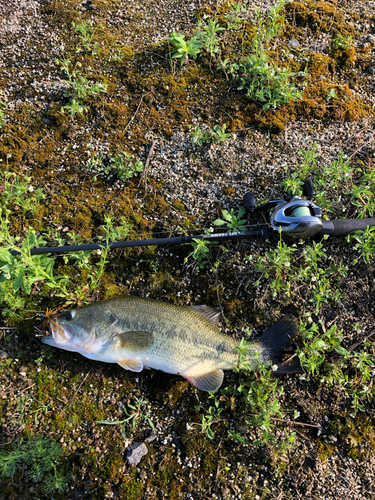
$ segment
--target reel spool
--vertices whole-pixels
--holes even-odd
[[[281,230],[288,238],[299,239],[307,238],[314,235],[323,227],[322,216],[322,210],[310,200],[303,199],[297,196],[296,196],[287,201],[283,200],[277,204],[271,215],[270,222],[273,228],[277,231]]]

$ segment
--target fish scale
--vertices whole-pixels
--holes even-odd
[[[205,306],[181,306],[145,298],[125,296],[91,304],[58,316],[51,321],[50,325],[52,336],[46,336],[41,339],[46,344],[70,351],[78,352],[88,358],[109,363],[117,363],[124,368],[139,373],[144,367],[158,369],[168,373],[182,375],[200,389],[207,391],[217,390],[222,383],[224,375],[223,370],[232,370],[237,366],[239,357],[238,348],[240,342],[221,332],[217,325],[219,313],[216,309]],[[255,370],[259,361],[278,361],[285,345],[289,345],[297,330],[292,316],[285,316],[265,332],[258,342],[253,343],[249,349],[248,363]]]

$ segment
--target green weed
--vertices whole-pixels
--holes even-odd
[[[76,49],[76,53],[79,54],[82,52],[89,52],[93,55],[98,55],[100,52],[100,47],[98,42],[93,42],[94,37],[96,32],[99,28],[104,28],[101,24],[97,27],[94,27],[92,21],[88,20],[87,22],[81,21],[78,23],[72,22],[72,26],[79,35],[80,42],[78,47]]]
[[[132,155],[125,152],[111,158],[111,166],[113,170],[117,176],[120,180],[125,181],[136,176],[143,171],[144,167],[143,163],[138,159],[134,160]]]
[[[195,426],[200,429],[202,433],[206,434],[209,439],[214,439],[214,432],[211,426],[223,420],[220,417],[220,416],[224,409],[220,405],[219,400],[215,398],[213,405],[209,407],[206,413],[200,415],[201,419],[201,423],[195,423],[191,424],[192,427]],[[202,409],[200,405],[198,405],[194,408],[198,411]]]
[[[146,420],[152,429],[155,430],[155,427],[151,419],[151,411],[148,409],[143,409],[143,407],[147,405],[148,401],[138,397],[134,396],[135,404],[130,404],[123,410],[127,418],[117,421],[109,421],[107,420],[95,422],[99,424],[112,425],[123,425],[121,430],[124,441],[126,441],[126,436],[125,429],[127,424],[131,422],[133,430],[141,420]]]
[[[228,232],[237,232],[246,231],[246,219],[240,219],[245,215],[246,211],[245,209],[239,209],[239,210],[236,216],[233,208],[229,210],[231,211],[222,210],[223,219],[217,219],[212,223],[216,226],[222,226],[226,225],[228,229]]]
[[[217,33],[226,29],[221,27],[217,19],[211,20],[208,15],[204,15],[202,20],[198,21],[198,30],[195,36],[200,38],[202,44],[202,48],[212,57],[210,58],[215,58],[220,52],[220,45]]]
[[[0,199],[1,197],[2,207],[12,207],[13,210],[20,210],[23,215],[29,212],[33,213],[41,200],[45,198],[42,187],[35,189],[31,184],[31,177],[25,177],[22,178],[14,173],[8,171],[8,164],[2,173]]]
[[[353,39],[351,35],[345,36],[338,34],[337,37],[331,40],[331,45],[333,48],[340,49],[350,49],[353,45]]]
[[[283,394],[284,389],[272,375],[275,366],[271,367],[269,363],[264,364],[256,360],[256,375],[254,371],[254,360],[249,360],[249,350],[253,352],[253,346],[242,339],[238,348],[239,354],[238,366],[235,371],[240,375],[238,383],[228,386],[209,396],[213,402],[205,413],[201,414],[201,422],[195,425],[212,440],[214,436],[214,426],[221,423],[228,427],[228,436],[233,440],[247,446],[253,445],[261,447],[265,450],[266,459],[276,465],[276,475],[281,471],[286,455],[295,448],[295,434],[284,430],[280,434],[280,429],[276,432],[277,419],[283,419],[285,416],[279,401]],[[250,441],[247,435],[249,430],[256,430],[259,436],[256,441]],[[200,404],[196,408],[197,412],[203,409]],[[236,425],[230,424],[232,418]]]
[[[57,287],[57,281],[60,277],[54,277],[53,273],[54,259],[50,258],[48,254],[38,255],[31,255],[30,250],[36,246],[44,246],[45,242],[41,237],[37,236],[33,229],[29,228],[20,246],[15,245],[20,240],[11,236],[9,232],[9,218],[10,210],[4,210],[0,208],[0,243],[2,246],[0,249],[0,284],[7,282],[12,283],[12,292],[17,292],[22,288],[26,294],[30,294],[33,283],[44,280],[49,287]],[[20,255],[12,255],[9,251],[17,251]]]
[[[109,178],[111,176],[115,175],[120,180],[124,182],[129,179],[135,177],[144,170],[144,165],[138,158],[134,158],[130,153],[123,152],[111,158],[107,165],[102,154],[97,156],[93,155],[90,158],[88,162],[88,168],[93,174],[93,180],[96,181],[98,176]]]
[[[255,270],[261,273],[261,277],[269,280],[268,286],[272,297],[283,296],[288,303],[300,287],[304,287],[304,296],[315,308],[317,314],[323,305],[329,300],[340,302],[342,295],[338,287],[340,283],[340,277],[347,277],[347,268],[341,264],[329,263],[322,242],[314,242],[304,248],[297,248],[296,245],[290,246],[280,239],[276,248],[267,251],[263,257],[259,257],[255,265]],[[259,286],[260,280],[255,284]],[[333,287],[334,282],[337,288]]]
[[[303,90],[299,90],[291,80],[298,75],[290,69],[287,63],[289,55],[285,50],[282,56],[286,63],[281,61],[277,64],[272,61],[268,53],[272,42],[274,50],[283,27],[284,19],[281,13],[284,6],[284,0],[281,0],[266,13],[256,12],[254,23],[255,35],[251,42],[250,54],[245,56],[239,55],[236,50],[222,61],[221,52],[222,41],[219,36],[220,31],[225,37],[225,31],[234,28],[239,29],[247,16],[240,4],[234,4],[226,15],[227,29],[220,25],[218,19],[211,19],[206,15],[199,22],[190,41],[186,41],[184,35],[174,32],[168,40],[175,47],[171,58],[179,58],[183,64],[190,54],[195,60],[202,51],[209,54],[212,60],[216,61],[217,69],[223,70],[227,79],[231,76],[236,82],[239,90],[245,90],[248,97],[252,100],[261,103],[264,109],[275,108],[294,100],[302,99]],[[307,72],[302,72],[297,74],[305,78]],[[204,136],[200,138],[205,143]]]
[[[185,41],[185,36],[174,31],[168,39],[168,42],[172,45],[174,49],[171,53],[172,59],[180,59],[181,66],[191,57],[195,60],[203,45],[200,35],[196,36],[193,36],[191,40]]]
[[[322,383],[340,388],[347,397],[351,398],[353,411],[364,411],[364,400],[371,401],[375,395],[375,390],[372,385],[371,381],[373,377],[374,363],[373,353],[367,351],[372,348],[367,340],[364,344],[365,348],[360,351],[349,351],[340,344],[344,339],[342,331],[338,330],[336,325],[332,325],[327,331],[321,323],[323,333],[319,333],[319,325],[313,322],[308,322],[300,320],[300,337],[303,345],[297,351],[301,364],[306,373],[303,378],[311,377],[318,380]]]
[[[13,478],[21,472],[22,468],[26,468],[29,478],[38,485],[41,494],[51,497],[57,493],[63,493],[67,490],[70,480],[70,474],[65,472],[62,459],[63,451],[61,445],[47,438],[34,437],[27,440],[18,440],[7,449],[0,450],[0,469],[1,477],[6,480]]]
[[[0,100],[0,128],[2,128],[6,123],[4,120],[6,115],[5,114],[4,110],[7,106],[7,103],[3,101]]]
[[[193,144],[203,145],[203,143],[211,144],[215,144],[219,143],[224,142],[229,138],[236,135],[225,133],[226,127],[225,124],[221,128],[218,124],[211,128],[203,130],[197,125],[191,132],[191,139]]]
[[[184,263],[187,263],[190,257],[194,259],[198,269],[203,269],[209,261],[208,257],[210,253],[210,245],[215,243],[202,239],[196,239],[194,238],[191,244],[193,247],[193,251],[184,259]]]
[[[89,97],[94,97],[102,93],[107,93],[107,84],[99,82],[91,82],[81,73],[82,63],[77,61],[73,67],[70,57],[64,59],[56,59],[54,63],[60,66],[66,77],[67,86],[64,90],[65,97],[69,99],[68,103],[61,108],[62,115],[67,110],[73,118],[77,113],[80,114],[88,110],[84,103]]]
[[[351,235],[347,237],[350,242],[354,242],[354,247],[360,254],[357,258],[352,261],[352,265],[356,265],[361,257],[368,264],[375,254],[375,227],[368,227],[363,231],[358,231]]]
[[[230,4],[230,9],[225,13],[224,18],[227,26],[227,30],[236,30],[242,27],[244,19],[246,19],[248,12],[246,8],[240,3],[234,2]]]
[[[302,98],[303,91],[298,90],[296,86],[289,81],[293,77],[297,74],[293,72],[287,67],[279,68],[269,61],[267,54],[263,52],[259,56],[255,54],[247,57],[235,65],[235,70],[231,71],[235,78],[240,84],[237,89],[246,91],[246,95],[252,100],[262,103],[263,109],[274,108],[286,104],[292,100],[298,100]]]
[[[300,151],[303,161],[294,172],[289,173],[286,166],[288,176],[280,183],[289,194],[303,196],[302,186],[305,178],[313,177],[316,194],[316,203],[325,210],[331,212],[337,212],[340,218],[346,209],[348,202],[354,206],[358,218],[374,217],[375,209],[375,199],[373,195],[375,188],[375,175],[371,168],[360,162],[354,167],[343,153],[339,153],[338,158],[327,165],[318,163],[317,143],[314,143],[310,149]]]

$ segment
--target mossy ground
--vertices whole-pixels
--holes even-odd
[[[34,213],[22,214],[22,207],[12,206],[11,225],[13,234],[22,236],[29,224],[40,234],[52,229],[69,242],[68,233],[80,234],[83,242],[102,235],[106,214],[119,221],[122,216],[131,224],[130,238],[170,234],[178,227],[186,234],[211,224],[227,204],[239,205],[240,194],[232,179],[244,184],[263,199],[280,197],[281,168],[271,169],[279,155],[296,156],[302,143],[300,126],[311,140],[321,139],[333,122],[337,124],[337,142],[344,148],[348,143],[341,131],[362,119],[357,142],[351,143],[350,153],[362,147],[361,130],[371,133],[374,113],[368,68],[375,64],[373,49],[362,44],[343,49],[324,42],[340,34],[357,42],[364,34],[358,26],[363,18],[346,3],[305,1],[286,3],[284,27],[278,50],[286,49],[291,38],[300,42],[290,62],[293,72],[308,69],[303,99],[274,110],[263,110],[260,103],[251,102],[205,55],[182,66],[171,59],[166,38],[175,28],[189,35],[205,13],[217,17],[222,24],[229,7],[226,2],[193,3],[193,11],[177,2],[162,2],[151,17],[152,1],[129,6],[118,0],[107,1],[49,0],[36,3],[36,13],[15,9],[17,21],[36,23],[32,32],[12,31],[4,38],[4,62],[0,76],[1,99],[9,104],[0,137],[0,157],[4,167],[22,176],[31,176],[33,187],[43,187],[46,197]],[[369,403],[364,414],[351,415],[350,402],[340,393],[294,377],[286,378],[283,407],[300,410],[302,422],[322,425],[324,433],[318,438],[316,428],[288,426],[299,433],[297,450],[283,458],[283,464],[273,464],[272,450],[232,442],[227,435],[227,425],[237,425],[233,414],[217,424],[212,442],[199,431],[200,413],[195,406],[207,409],[211,404],[208,397],[180,378],[153,371],[136,374],[123,371],[119,366],[94,363],[75,354],[43,347],[33,333],[47,309],[62,306],[62,300],[41,284],[36,284],[18,321],[3,318],[0,344],[9,357],[1,361],[0,440],[2,447],[17,437],[39,432],[61,443],[73,479],[67,493],[60,498],[120,499],[167,498],[299,498],[320,495],[319,482],[326,484],[328,498],[338,498],[339,494],[321,465],[334,458],[359,469],[343,496],[354,486],[360,499],[371,488],[365,478],[374,474],[374,411]],[[246,258],[262,256],[268,245],[239,243],[213,249],[211,262],[201,270],[183,261],[191,251],[190,245],[164,249],[154,247],[112,252],[93,301],[127,293],[153,297],[181,304],[200,303],[225,306],[225,329],[240,338],[246,325],[260,331],[285,311],[301,316],[307,311],[304,294],[293,304],[274,298],[255,286],[256,278]],[[348,294],[340,306],[330,301],[322,312],[322,318],[334,318],[346,332],[348,345],[362,338],[353,334],[351,323],[361,320],[363,329],[370,328],[374,313],[373,264],[357,266],[342,286]],[[94,175],[88,168],[88,156],[103,154],[105,161],[124,151],[134,154],[145,163],[154,138],[159,141],[158,174],[153,175],[152,166],[146,181],[135,178],[124,183]],[[122,407],[133,401],[133,395],[148,399],[158,438],[148,444],[148,453],[138,466],[129,466],[125,456],[129,442],[141,442],[150,434],[150,427],[144,419],[134,428],[126,426],[128,443],[124,443],[120,426],[99,425],[95,421],[124,419]],[[83,101],[88,112],[72,116],[61,108],[68,103],[66,78],[54,59],[66,57],[82,64],[80,72],[90,81],[105,83],[109,91]],[[219,145],[176,149],[167,155],[163,146],[196,125],[227,125],[227,132],[239,135],[228,158]],[[220,186],[207,211],[202,208],[202,199],[191,200],[176,186],[184,175],[209,187],[219,178]],[[1,484],[4,498],[41,498],[38,488],[24,472],[23,477]],[[228,35],[223,55],[248,51],[255,32],[250,15],[242,32]],[[71,24],[92,19],[98,51],[77,51],[80,41]],[[83,287],[90,270],[78,270],[58,257],[55,264],[56,273],[69,275],[71,289]],[[332,243],[332,258],[342,255],[348,264],[352,256],[343,242]],[[372,146],[361,150],[361,160],[373,168]],[[187,156],[194,164],[181,173],[175,165],[188,165]],[[260,437],[257,428],[247,432],[253,441]],[[270,58],[278,61],[278,52],[269,47]],[[226,381],[236,384],[236,376],[228,373]],[[159,165],[168,161],[167,176]],[[11,23],[9,12],[3,11],[3,19]],[[262,159],[267,158],[267,168],[261,170]],[[212,270],[216,260],[220,260],[218,271]],[[371,25],[371,13],[363,19]],[[247,160],[253,160],[250,176]],[[282,471],[275,478],[275,466]]]

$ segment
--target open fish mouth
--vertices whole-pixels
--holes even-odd
[[[61,326],[53,320],[50,320],[48,327],[48,332],[52,335],[45,336],[41,339],[43,343],[54,346],[58,346],[60,344],[65,344],[70,342],[74,336],[73,333],[68,325]]]

